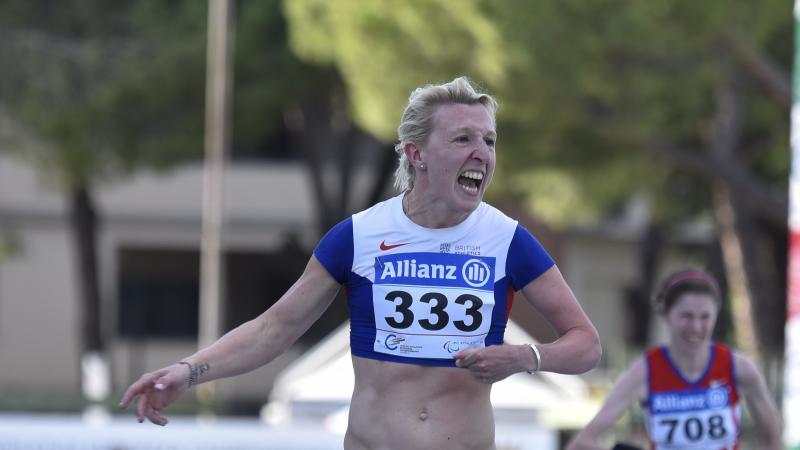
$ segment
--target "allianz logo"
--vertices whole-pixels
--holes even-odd
[[[488,264],[478,259],[471,259],[465,262],[460,272],[457,265],[439,264],[417,263],[416,259],[401,259],[401,260],[385,262],[382,266],[380,280],[396,278],[438,279],[447,280],[458,280],[459,274],[464,282],[473,287],[481,287],[487,284],[490,279],[491,271]]]
[[[723,387],[711,388],[704,392],[689,395],[661,394],[654,396],[652,407],[654,411],[676,411],[695,410],[709,408],[715,409],[727,406],[729,398],[727,389]]]

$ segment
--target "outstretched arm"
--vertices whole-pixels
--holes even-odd
[[[643,357],[639,358],[619,377],[600,410],[584,429],[578,432],[567,445],[566,450],[602,450],[606,447],[601,446],[596,442],[604,433],[613,428],[617,421],[621,418],[628,407],[639,398],[643,397],[645,388],[646,376],[646,369]]]
[[[778,450],[783,448],[781,440],[781,422],[779,414],[770,394],[763,377],[752,360],[736,353],[735,360],[736,380],[739,391],[743,394],[749,411],[754,421],[762,448],[769,450]]]
[[[249,372],[273,360],[298,339],[327,309],[340,287],[323,266],[312,256],[302,276],[273,306],[256,318],[244,323],[226,334],[214,343],[177,363],[144,375],[130,386],[122,398],[120,405],[124,409],[137,397],[136,416],[141,423],[146,417],[155,424],[166,425],[167,419],[161,415],[161,410],[178,398],[189,388],[190,377],[195,384]]]

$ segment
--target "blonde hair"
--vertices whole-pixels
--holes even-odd
[[[399,157],[399,163],[395,173],[394,187],[402,192],[413,189],[415,176],[415,172],[405,154],[404,147],[408,142],[424,143],[432,132],[434,112],[439,105],[454,103],[469,104],[482,104],[490,113],[494,121],[498,105],[494,97],[481,91],[465,76],[461,76],[447,83],[437,85],[431,84],[420,87],[412,91],[398,127],[398,142],[395,146],[395,150]]]

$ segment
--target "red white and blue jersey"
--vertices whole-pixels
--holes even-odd
[[[453,355],[463,349],[501,344],[515,291],[522,288],[555,264],[537,240],[523,227],[488,204],[482,203],[461,223],[451,228],[429,229],[416,224],[404,214],[401,195],[377,204],[339,223],[326,234],[315,249],[314,255],[333,277],[346,287],[351,323],[351,353],[359,357],[420,365],[454,366]]]
[[[649,438],[653,449],[707,450],[738,449],[741,417],[739,397],[735,381],[733,354],[729,348],[719,343],[712,343],[708,364],[703,374],[694,382],[686,380],[671,359],[667,347],[659,347],[649,350],[646,355],[648,386],[647,398],[644,405]]]

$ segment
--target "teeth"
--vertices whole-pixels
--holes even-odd
[[[476,171],[465,171],[461,176],[463,177],[472,179],[477,180],[482,180],[484,177],[483,173]]]
[[[463,188],[469,192],[473,193],[477,193],[478,189],[475,185],[475,187],[470,187],[462,185],[461,184],[462,188]]]

